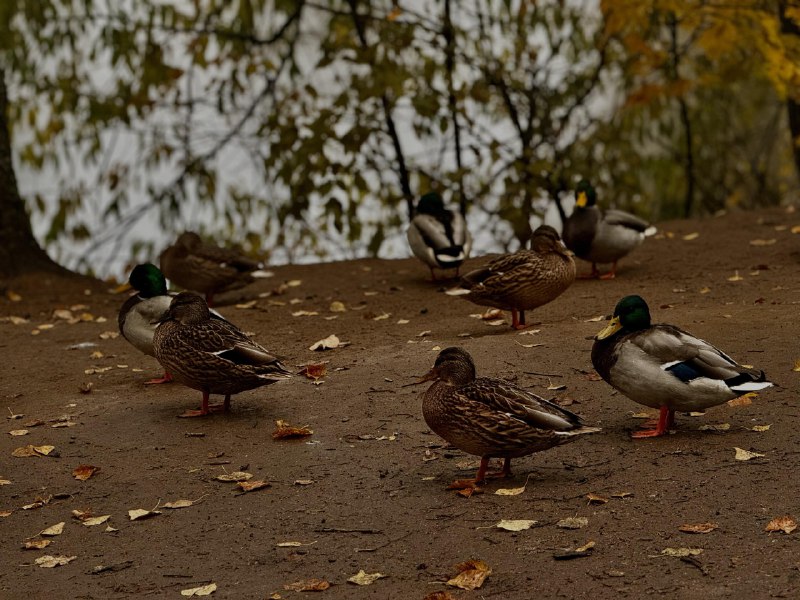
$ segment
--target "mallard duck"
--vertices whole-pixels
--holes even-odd
[[[553,300],[565,291],[575,281],[576,267],[571,254],[563,245],[556,230],[543,224],[534,231],[530,250],[524,249],[492,259],[485,267],[468,273],[461,278],[459,287],[446,291],[447,294],[460,296],[477,304],[512,311],[512,328],[521,329],[525,327],[525,311],[541,306]]]
[[[214,294],[241,288],[253,282],[257,278],[270,277],[272,273],[261,270],[261,264],[232,250],[204,243],[195,232],[183,232],[174,244],[166,248],[160,255],[160,263],[163,274],[180,287],[204,293],[208,304],[212,306]]]
[[[190,417],[206,415],[210,412],[220,410],[229,411],[231,395],[280,381],[291,376],[279,359],[248,337],[234,325],[224,320],[213,319],[206,303],[201,297],[189,292],[181,292],[174,297],[166,314],[161,318],[154,337],[155,356],[176,381],[201,392],[203,396],[201,410],[186,411],[182,416]],[[209,394],[218,394],[226,396],[222,405],[209,406]]]
[[[591,278],[610,279],[615,277],[618,261],[642,243],[645,238],[656,233],[656,229],[642,219],[624,211],[612,209],[603,211],[596,205],[597,193],[587,180],[581,180],[576,187],[576,202],[575,209],[564,224],[563,237],[566,246],[580,258],[592,262]],[[612,263],[611,271],[600,276],[597,263]]]
[[[485,479],[490,458],[504,458],[502,477],[511,476],[511,459],[524,456],[574,440],[578,435],[597,432],[598,428],[584,426],[577,415],[507,381],[486,377],[476,378],[476,369],[470,354],[462,347],[450,347],[440,351],[433,368],[420,380],[435,382],[424,392],[422,404],[424,419],[431,430],[459,449],[482,458],[474,480],[467,480],[466,484],[477,485]]]
[[[471,238],[464,218],[460,212],[446,209],[441,196],[435,192],[430,192],[422,196],[416,208],[416,213],[407,230],[407,238],[414,255],[430,268],[432,280],[436,280],[434,269],[458,269],[469,255],[471,247]]]
[[[651,318],[648,306],[640,296],[632,295],[621,299],[616,306],[613,319],[596,337],[591,353],[592,362],[599,375],[613,387],[637,403],[661,410],[656,428],[636,432],[631,436],[635,438],[655,437],[662,435],[674,425],[674,412],[700,411],[720,404],[749,392],[761,390],[773,385],[761,371],[742,366],[714,346],[672,325],[662,324],[651,325]]]

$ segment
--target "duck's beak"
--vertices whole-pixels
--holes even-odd
[[[429,381],[433,381],[437,380],[439,376],[436,368],[434,366],[429,372],[424,375],[418,376],[418,381],[406,384],[401,387],[407,387],[421,384]]]
[[[619,317],[618,316],[613,318],[607,326],[598,333],[595,337],[596,340],[602,340],[607,338],[619,331],[622,327]]]
[[[576,205],[581,208],[585,207],[587,205],[588,201],[587,195],[586,192],[581,191],[578,195],[576,199]]]
[[[114,287],[113,292],[114,294],[118,294],[126,292],[132,289],[131,283],[127,282],[126,282],[119,285],[115,288]]]

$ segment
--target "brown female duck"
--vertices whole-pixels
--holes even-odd
[[[476,378],[476,369],[470,354],[461,347],[449,347],[440,352],[433,367],[421,380],[434,382],[423,395],[423,416],[430,429],[459,449],[482,458],[475,479],[457,483],[472,488],[486,478],[489,458],[504,458],[504,463],[501,475],[507,477],[511,474],[510,459],[528,455],[574,440],[578,435],[597,432],[599,428],[583,426],[579,416],[505,380],[484,377]]]

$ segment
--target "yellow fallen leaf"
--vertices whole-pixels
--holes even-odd
[[[181,596],[187,597],[202,596],[207,596],[213,593],[217,588],[216,583],[211,583],[204,586],[193,588],[181,590]]]
[[[752,431],[759,432],[761,432],[768,431],[771,427],[770,423],[765,425],[757,425],[752,427]]]
[[[749,244],[752,246],[769,246],[773,245],[778,241],[774,237],[769,239],[756,239],[750,240]]]
[[[314,578],[315,579],[304,580],[298,581],[291,584],[286,584],[283,586],[285,590],[294,591],[323,591],[329,588],[330,584],[328,581]]]
[[[12,430],[7,433],[12,436],[23,436],[28,434],[28,430],[26,429],[21,429],[17,430]]]
[[[280,439],[287,439],[305,437],[313,434],[313,430],[306,426],[298,427],[290,425],[289,423],[283,420],[276,420],[276,428],[272,434],[273,439],[279,440]]]
[[[344,303],[340,301],[334,301],[330,304],[329,308],[329,312],[346,312],[346,307]]]
[[[82,520],[82,525],[89,527],[99,525],[104,523],[108,521],[111,517],[111,515],[102,515],[102,516],[86,518],[87,519]]]
[[[792,370],[795,372],[800,372],[800,359],[796,359]]]
[[[100,468],[95,466],[83,464],[84,465],[80,465],[73,470],[72,474],[74,478],[81,481],[85,481],[92,477]]]
[[[454,565],[459,574],[447,581],[447,585],[466,590],[472,590],[480,588],[486,579],[492,572],[488,564],[481,560],[470,560]]]
[[[735,407],[742,406],[746,406],[752,404],[752,397],[749,393],[744,395],[733,399],[727,402],[728,405]]]
[[[710,533],[719,527],[716,523],[708,522],[703,523],[693,524],[686,524],[682,525],[678,528],[681,532],[697,534],[705,534]]]
[[[359,570],[359,572],[352,576],[347,579],[348,582],[363,586],[370,585],[379,579],[387,577],[388,576],[379,572],[371,573],[367,573],[363,570]]]
[[[765,526],[765,531],[770,532],[774,532],[781,531],[787,534],[789,534],[797,528],[797,522],[791,517],[787,515],[785,516],[779,517],[772,520]]]
[[[193,505],[194,501],[186,499],[180,499],[173,502],[168,502],[162,505],[164,508],[173,509],[177,509],[189,507]]]
[[[759,457],[764,457],[765,454],[754,452],[748,451],[741,448],[735,447],[735,460],[743,461],[747,461]]]
[[[525,491],[530,475],[526,479],[525,483],[522,487],[516,488],[500,488],[495,491],[495,495],[508,496],[514,496],[522,494]],[[469,467],[462,467],[465,468],[472,468],[472,461],[469,461]]]
[[[5,518],[13,514],[13,511],[2,510],[1,512],[0,510],[0,518]]]
[[[701,294],[706,294],[710,292],[712,290],[708,287],[704,287],[699,290],[700,295]]]
[[[76,556],[65,556],[61,555],[57,556],[45,555],[37,558],[35,562],[37,565],[43,568],[53,568],[53,567],[65,565],[77,558]]]
[[[407,324],[411,322],[407,319],[399,319],[396,323],[396,324],[401,325]]]
[[[52,543],[52,540],[40,539],[35,540],[29,540],[25,542],[23,548],[26,549],[43,549]]]
[[[22,510],[28,510],[37,509],[42,507],[48,504],[53,496],[49,495],[45,497],[37,497],[32,503],[22,506]]]
[[[216,480],[224,482],[239,482],[246,481],[252,478],[254,476],[250,473],[241,471],[235,471],[235,472],[223,474],[215,477]]]
[[[495,526],[497,528],[509,531],[521,531],[529,529],[535,524],[537,524],[537,520],[505,520],[505,519],[498,522]]]
[[[326,338],[320,340],[316,342],[309,347],[309,350],[314,351],[324,351],[324,350],[337,348],[341,343],[338,337],[332,334]]]
[[[290,280],[285,284],[289,287],[297,287],[301,285],[303,280],[299,280],[295,279],[296,280]]]
[[[129,519],[132,521],[145,519],[153,517],[161,513],[161,511],[156,510],[134,509],[128,511]]]
[[[5,485],[10,485],[12,482],[9,480],[0,478],[0,486]]]
[[[60,522],[47,528],[41,531],[39,535],[48,537],[61,535],[65,526],[65,522]]]

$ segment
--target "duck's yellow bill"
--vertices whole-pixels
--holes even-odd
[[[582,208],[586,206],[587,206],[588,200],[586,192],[581,191],[578,195],[576,200],[576,204],[577,206]]]
[[[596,340],[601,340],[605,339],[609,337],[618,331],[622,328],[619,317],[614,317],[607,326],[598,333],[595,337]]]
[[[115,288],[114,287],[113,292],[114,294],[118,294],[126,292],[132,289],[132,285],[128,282],[124,283],[119,285]]]

